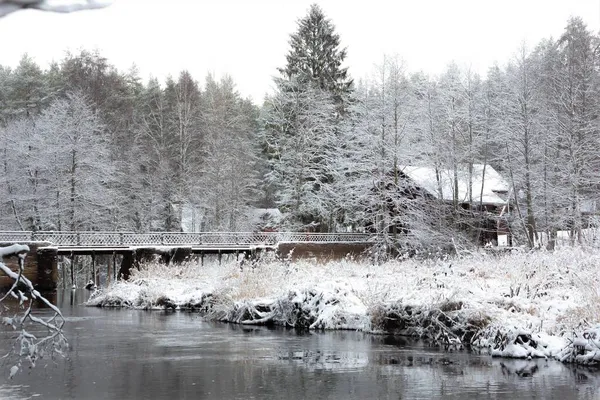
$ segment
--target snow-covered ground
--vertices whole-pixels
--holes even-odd
[[[495,356],[526,358],[531,357],[553,357],[563,361],[593,364],[600,361],[600,312],[600,250],[566,248],[555,252],[538,251],[496,255],[482,254],[443,260],[415,260],[394,261],[381,265],[371,265],[365,262],[345,261],[322,263],[307,261],[289,263],[282,261],[263,261],[254,267],[233,262],[196,264],[192,263],[178,266],[148,265],[140,271],[135,271],[128,282],[117,282],[93,295],[87,305],[144,308],[184,308],[198,310],[210,319],[246,324],[274,324],[315,329],[346,329],[419,336],[447,346],[470,345],[489,350]]]

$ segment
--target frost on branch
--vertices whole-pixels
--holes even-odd
[[[104,0],[0,0],[0,17],[7,15],[13,12],[25,9],[35,9],[43,11],[48,11],[62,13],[67,13],[84,10],[103,8],[110,5],[110,1]]]
[[[19,268],[16,273],[9,268],[0,261],[0,271],[13,280],[13,284],[5,294],[0,298],[1,303],[10,297],[18,302],[16,308],[3,307],[0,312],[14,313],[10,316],[1,316],[0,323],[13,329],[16,334],[13,346],[9,352],[2,357],[15,363],[10,369],[9,377],[11,378],[22,369],[23,360],[33,368],[39,359],[61,355],[68,346],[62,330],[65,321],[60,310],[37,291],[30,280],[23,275],[25,257],[29,250],[29,246],[16,244],[11,246],[0,248],[0,257],[17,256]],[[32,310],[34,302],[41,302],[51,310],[51,315],[47,317],[34,316]]]

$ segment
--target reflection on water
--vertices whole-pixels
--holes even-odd
[[[289,330],[206,323],[196,314],[89,308],[78,306],[84,299],[85,292],[68,292],[56,300],[67,318],[67,334],[71,347],[68,357],[19,375],[12,381],[5,380],[6,373],[0,380],[0,398],[22,399],[40,396],[44,399],[359,399],[528,399],[533,398],[556,399],[593,399],[600,384],[600,374],[550,361],[502,360],[465,352],[447,353],[395,338],[369,335],[355,332],[323,332],[299,333]]]

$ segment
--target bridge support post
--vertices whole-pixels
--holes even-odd
[[[134,259],[134,252],[132,251],[128,251],[123,253],[123,257],[121,263],[118,279],[127,280],[129,279],[131,273],[131,269],[133,265]]]
[[[192,251],[191,247],[179,247],[173,249],[170,260],[169,259],[170,263],[180,264],[187,260],[191,256],[192,252]]]
[[[36,286],[39,291],[52,291],[57,288],[58,278],[58,269],[57,265],[58,257],[58,252],[56,248],[39,248],[36,253],[37,265],[38,281]]]
[[[107,266],[106,283],[107,288],[112,279],[112,263],[114,258],[109,257],[108,256],[107,262]],[[113,257],[114,257],[114,251],[113,253]]]
[[[71,283],[72,288],[76,288],[75,277],[75,257],[72,251],[71,251],[70,255],[71,263]]]
[[[25,258],[23,273],[25,277],[31,281],[36,290],[43,292],[52,291],[56,289],[58,280],[58,252],[56,248],[47,247],[51,243],[43,242],[20,242],[20,244],[25,244],[29,246],[30,250]],[[4,259],[0,257],[0,261],[13,271],[18,272],[20,267],[16,257],[10,257],[8,256]],[[9,288],[14,284],[13,280],[0,271],[0,289]],[[16,243],[14,242],[1,242],[0,247],[5,247]]]
[[[63,260],[62,267],[62,277],[63,289],[66,289],[67,287],[67,280],[66,269],[64,261],[65,257],[63,255],[62,258],[62,262]]]
[[[96,262],[95,252],[92,251],[91,257],[92,265],[92,280],[97,287],[97,285],[98,283],[96,277]]]
[[[116,252],[113,251],[112,257],[113,273],[113,280],[116,281],[117,279],[117,269],[116,256]]]

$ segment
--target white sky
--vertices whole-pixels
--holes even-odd
[[[231,74],[242,96],[249,96],[260,103],[265,93],[272,90],[272,78],[285,63],[289,34],[296,30],[296,21],[305,15],[311,3],[317,2],[335,25],[344,46],[348,48],[347,65],[356,81],[371,74],[375,64],[381,63],[384,54],[397,55],[405,60],[409,71],[421,70],[434,75],[442,72],[451,60],[482,74],[496,61],[502,64],[512,57],[523,42],[533,47],[542,38],[560,36],[570,16],[581,16],[591,30],[598,32],[600,25],[600,0],[372,0],[366,1],[318,0],[113,0],[113,4],[104,9],[66,14],[56,14],[33,11],[18,12],[0,19],[0,65],[15,66],[23,53],[27,53],[44,67],[52,60],[61,60],[65,50],[96,49],[120,70],[127,70],[135,63],[144,79],[152,75],[162,80],[169,74],[175,76],[184,68],[202,83],[207,73]]]

